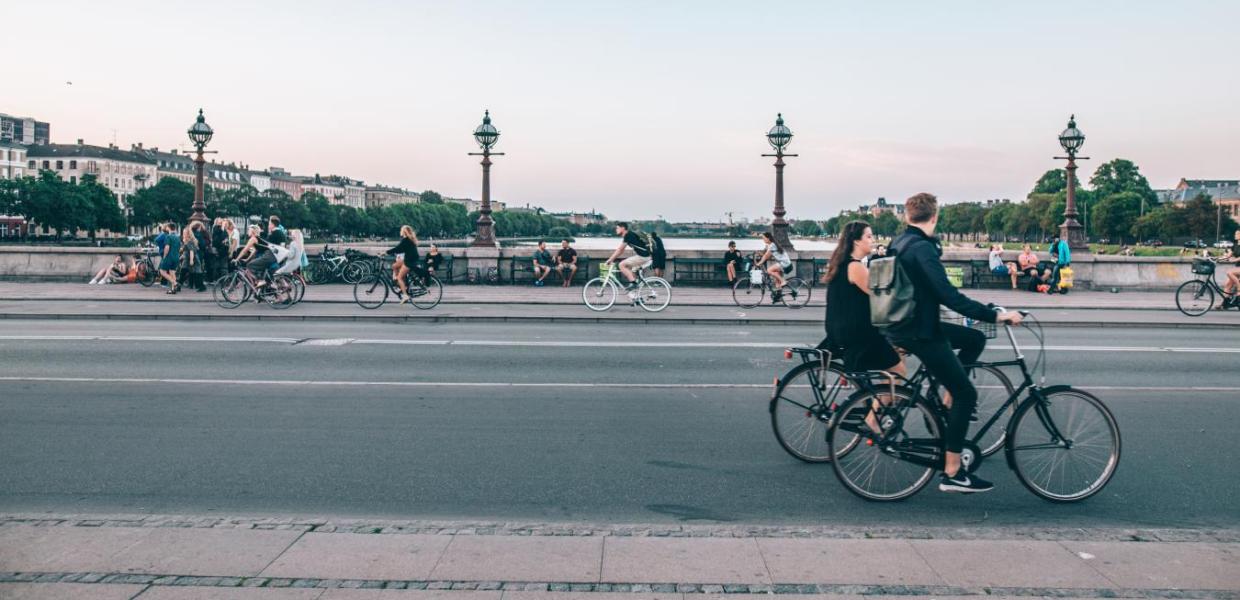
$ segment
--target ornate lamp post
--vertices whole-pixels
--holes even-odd
[[[793,246],[788,234],[788,224],[784,218],[785,213],[783,194],[783,171],[785,164],[782,158],[798,156],[794,154],[785,154],[784,149],[790,142],[793,135],[789,128],[785,126],[782,117],[782,113],[778,113],[775,125],[767,132],[766,136],[769,143],[775,150],[775,154],[763,154],[764,157],[775,157],[776,180],[775,203],[773,212],[772,235],[779,246],[786,251],[792,250]]]
[[[200,109],[196,121],[189,129],[187,133],[191,141],[196,147],[197,155],[194,162],[196,167],[195,184],[195,191],[190,220],[206,224],[208,220],[205,214],[204,187],[204,149],[213,136],[213,130],[205,121],[202,109]]]
[[[497,247],[498,243],[495,237],[494,226],[491,214],[489,171],[492,163],[489,157],[504,155],[490,151],[497,142],[500,134],[491,122],[488,109],[484,114],[483,122],[474,130],[473,134],[476,141],[483,150],[479,153],[468,153],[472,156],[483,156],[481,163],[483,169],[482,184],[482,198],[479,217],[476,223],[476,235],[471,246],[476,247]]]
[[[1083,226],[1076,220],[1078,215],[1075,196],[1076,178],[1075,174],[1077,153],[1085,141],[1085,136],[1076,126],[1075,118],[1072,114],[1065,130],[1059,136],[1059,141],[1068,156],[1055,158],[1067,160],[1066,171],[1067,195],[1064,213],[1064,221],[1060,226],[1060,238],[1068,242],[1070,248],[1074,250],[1088,250]],[[1088,157],[1080,157],[1081,160],[1088,160]]]

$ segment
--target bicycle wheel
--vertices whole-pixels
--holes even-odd
[[[982,451],[983,456],[990,456],[1002,448],[1006,434],[1006,427],[1017,406],[1017,402],[1007,403],[1014,391],[1011,381],[999,369],[985,365],[968,366],[970,379],[978,393],[976,409],[977,418],[976,429],[986,428],[982,435],[971,438]]]
[[[249,298],[249,289],[239,271],[224,276],[217,280],[212,290],[213,300],[222,308],[230,309],[238,307]]]
[[[781,296],[782,303],[789,308],[797,309],[806,306],[810,300],[812,289],[809,284],[800,278],[794,277],[786,280],[786,285]]]
[[[913,495],[927,485],[942,466],[942,426],[932,406],[908,388],[896,386],[890,406],[877,412],[875,419],[883,434],[876,434],[865,421],[877,399],[876,393],[863,390],[856,393],[834,413],[827,437],[833,468],[838,478],[850,492],[870,501],[898,501]],[[884,386],[879,386],[883,396],[891,396]],[[865,443],[856,443],[857,438],[864,439]]]
[[[748,278],[738,280],[734,285],[732,292],[734,301],[737,305],[747,309],[751,309],[756,307],[761,303],[765,293],[765,286],[761,284],[755,284]]]
[[[309,285],[318,285],[326,283],[332,279],[331,267],[322,261],[314,261],[305,269],[303,275],[305,279],[305,283]]]
[[[371,274],[364,279],[355,283],[353,289],[353,295],[356,303],[364,309],[376,309],[383,305],[387,300],[390,290],[382,275]]]
[[[777,441],[784,450],[797,459],[812,463],[830,462],[831,456],[827,441],[827,432],[833,406],[848,397],[855,389],[834,365],[829,365],[825,370],[820,362],[814,361],[796,366],[781,378],[770,401],[769,409],[772,428]],[[860,440],[860,436],[854,436],[853,445]],[[851,447],[840,451],[846,453]]]
[[[137,262],[137,281],[144,287],[151,287],[156,281],[157,277],[157,273],[154,267],[150,262],[144,261]]]
[[[670,302],[672,292],[670,283],[660,277],[645,278],[639,285],[637,292],[637,303],[644,309],[650,312],[659,312],[665,309]]]
[[[342,278],[346,283],[356,284],[367,278],[371,271],[367,262],[363,261],[352,261],[343,269]]]
[[[428,276],[424,284],[418,281],[417,275],[411,278],[408,288],[411,296],[410,303],[417,308],[425,310],[432,309],[440,303],[442,296],[443,290],[441,282],[434,276]]]
[[[1008,461],[1021,483],[1036,495],[1053,502],[1072,502],[1086,499],[1101,490],[1115,473],[1120,458],[1121,442],[1118,424],[1109,409],[1097,397],[1078,389],[1063,387],[1044,393],[1044,400],[1032,396],[1021,404],[1014,419],[1006,449]]]
[[[1184,283],[1177,289],[1175,298],[1177,307],[1183,314],[1194,317],[1203,315],[1214,306],[1214,291],[1209,284],[1201,280],[1191,280]]]
[[[306,284],[303,277],[298,276],[290,273],[289,278],[293,291],[292,304],[297,304],[301,302],[304,296],[306,288]]]
[[[615,304],[617,293],[616,285],[604,278],[598,277],[587,282],[583,288],[582,293],[583,301],[589,309],[596,311],[605,311]]]

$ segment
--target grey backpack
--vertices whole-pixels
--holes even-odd
[[[898,326],[908,321],[912,318],[916,304],[914,296],[914,285],[895,256],[887,256],[882,258],[872,259],[869,264],[870,312],[872,324],[879,329],[886,329]]]

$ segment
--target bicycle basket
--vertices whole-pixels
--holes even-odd
[[[952,323],[978,330],[983,333],[986,339],[995,339],[997,336],[997,327],[995,323],[980,321],[965,317],[953,311],[940,307],[940,321]]]
[[[1214,262],[1201,259],[1194,259],[1192,267],[1192,271],[1194,274],[1207,275],[1213,275],[1215,272],[1216,266]]]
[[[611,270],[617,268],[616,264],[601,263],[598,268],[599,270],[599,277],[604,279],[608,278],[609,274]]]

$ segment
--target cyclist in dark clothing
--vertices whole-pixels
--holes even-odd
[[[842,352],[845,371],[888,370],[903,375],[905,371],[900,357],[879,330],[871,324],[869,301],[869,273],[860,259],[870,254],[873,246],[873,236],[871,226],[863,221],[853,221],[844,226],[839,245],[833,252],[827,271],[827,313],[826,324],[827,338],[820,347],[833,346]]]
[[[265,238],[259,237],[257,247],[261,251],[258,257],[253,260],[246,266],[259,281],[258,286],[263,286],[272,266],[277,262],[277,257],[271,248],[272,244],[283,246],[287,244],[287,236],[284,229],[280,225],[280,220],[278,216],[273,215],[269,218],[267,234]]]
[[[403,225],[400,230],[400,242],[394,247],[385,252],[386,255],[395,256],[396,260],[393,264],[393,276],[394,280],[403,294],[401,305],[410,300],[406,282],[408,275],[412,272],[421,277],[425,277],[425,271],[418,266],[418,252],[417,248],[418,240],[415,232],[411,226]]]
[[[962,471],[960,457],[969,422],[977,401],[977,393],[963,367],[962,358],[974,362],[981,352],[976,343],[978,339],[941,323],[939,306],[944,306],[966,317],[981,321],[1020,324],[1019,313],[997,313],[984,305],[968,298],[951,285],[941,262],[941,244],[933,235],[938,219],[937,199],[931,194],[922,193],[909,198],[904,207],[909,228],[890,245],[889,253],[894,255],[913,285],[915,305],[912,316],[904,322],[888,328],[886,334],[892,343],[917,356],[935,378],[951,394],[952,400],[945,437],[945,464],[939,487],[943,492],[988,492],[994,485]],[[953,351],[953,336],[968,348],[958,357]],[[983,346],[985,337],[979,335]]]

